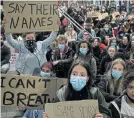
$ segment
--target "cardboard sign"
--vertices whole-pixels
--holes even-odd
[[[58,31],[58,26],[57,22],[58,16],[58,8],[56,0],[55,2],[49,1],[51,2],[45,1],[10,1],[4,1],[4,14],[6,18],[6,24],[5,29],[6,33],[14,33],[31,32],[36,32],[53,31]]]
[[[57,87],[58,89],[62,84],[66,84],[67,82],[67,80],[65,79],[61,79],[60,77],[60,84],[56,82],[59,82],[58,79],[46,78],[44,78],[32,76],[21,75],[23,76],[15,75],[4,75],[4,73],[1,77],[1,104],[5,106],[10,106],[14,107],[19,106],[29,108],[43,108],[43,106],[45,103],[49,103],[53,101],[56,96]]]
[[[87,15],[88,17],[92,17],[92,18],[94,17],[98,17],[102,14],[98,12],[88,12]]]
[[[96,100],[84,100],[82,101],[69,101],[65,102],[53,103],[54,104],[50,103],[47,103],[45,106],[45,110],[49,117],[52,118],[94,118],[97,113],[99,113],[98,105],[98,101]]]

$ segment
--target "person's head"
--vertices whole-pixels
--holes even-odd
[[[117,59],[113,61],[111,67],[110,71],[111,69],[111,74],[112,78],[117,79],[123,78],[122,77],[123,73],[126,68],[126,64],[125,63],[122,59]]]
[[[115,48],[117,47],[109,46],[107,50],[108,54],[112,59],[116,53],[117,49]]]
[[[84,31],[83,34],[83,40],[89,40],[90,36],[88,32],[86,31]]]
[[[105,24],[104,26],[104,30],[107,31],[109,30],[109,24]]]
[[[128,97],[131,101],[132,102],[134,103],[134,70],[133,69],[128,71],[124,74],[122,85],[123,89],[123,91],[125,91]]]
[[[92,19],[88,17],[84,23],[84,29],[89,30],[91,30],[93,21],[92,20]]]
[[[94,43],[93,44],[95,47],[100,45],[100,42],[102,42],[98,39],[94,39]]]
[[[45,77],[51,77],[53,72],[53,64],[51,62],[47,62],[43,64],[41,68],[40,76]]]
[[[91,72],[89,64],[82,59],[79,59],[77,60],[73,63],[71,68],[70,69],[69,74],[68,72],[69,77],[68,75],[69,82],[69,86],[75,90],[75,91],[79,91],[83,89],[85,86],[90,88],[92,83],[92,79]]]
[[[127,36],[123,36],[122,40],[122,44],[127,45],[128,43],[128,37]]]
[[[122,59],[124,62],[126,59],[125,54],[122,52],[116,52],[116,53],[113,58],[113,60],[120,59]]]
[[[68,31],[72,31],[73,30],[73,26],[69,25],[67,29]]]
[[[78,45],[78,53],[77,51],[78,55],[80,54],[87,55],[90,51],[92,53],[93,52],[92,47],[90,43],[86,41],[81,41]]]
[[[110,45],[113,46],[117,46],[117,44],[116,37],[115,39],[114,37],[110,39]]]
[[[64,50],[66,45],[67,45],[67,40],[66,36],[62,35],[59,35],[56,40],[57,40],[59,49],[62,50]]]
[[[27,49],[32,53],[34,52],[37,46],[36,44],[35,33],[27,33],[25,37],[25,41],[24,44]]]
[[[31,32],[29,33],[27,33],[26,36],[26,40],[35,40],[35,33]]]

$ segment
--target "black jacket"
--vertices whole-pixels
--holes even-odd
[[[114,80],[109,78],[105,79],[102,79],[107,77],[102,76],[104,77],[99,79],[101,80],[100,81],[97,85],[100,90],[104,96],[107,103],[108,102],[109,103],[110,102],[117,98],[119,96],[120,96],[121,93],[117,92],[117,90],[118,90],[120,86],[119,85],[121,82],[119,79],[117,83],[115,86],[114,85],[112,89],[111,87],[112,83]],[[111,91],[114,91],[112,95]]]
[[[100,114],[101,112],[104,116],[104,118],[111,118],[111,112],[112,111],[108,110],[107,105],[107,103],[106,103],[104,98],[102,94],[99,90],[98,88],[92,87],[91,86],[90,90],[87,90],[87,95],[88,93],[87,99],[97,99],[99,103],[99,108]],[[57,97],[56,102],[67,101],[66,98],[66,94],[69,94],[67,93],[68,89],[68,85],[65,85],[60,89],[59,90],[57,93]],[[85,95],[82,96],[87,97]]]
[[[10,57],[11,57],[11,53],[10,48],[5,45],[1,46],[1,66],[5,64],[9,63]]]
[[[58,49],[55,51],[53,57],[54,55],[53,60],[54,61],[58,61],[56,60],[60,61],[55,67],[55,69],[54,69],[56,73],[56,77],[63,78],[67,78],[69,69],[70,69],[71,64],[73,60],[74,54],[74,52],[71,48],[67,47],[66,47],[62,55],[62,59],[60,55],[60,50]]]
[[[92,53],[88,53],[88,54],[84,56],[85,55],[80,54],[75,57],[74,59],[76,60],[77,59],[82,59],[80,58],[84,59],[85,62],[88,62],[91,68],[92,78],[95,79],[97,74],[97,68],[96,61]]]
[[[99,71],[102,76],[106,71],[107,66],[109,62],[112,62],[112,60],[108,54],[102,58],[100,66],[100,71]]]
[[[129,101],[129,97],[128,99],[127,95],[125,95],[125,93],[119,97],[112,102],[110,103],[109,108],[111,110],[112,116],[114,118],[127,118],[125,117],[121,114],[120,115],[121,109],[122,104],[121,106],[122,98],[123,97],[127,100]]]
[[[102,39],[102,43],[106,44],[105,43],[105,42],[104,39],[105,41],[105,36],[113,37],[112,32],[110,29],[107,33],[104,29],[100,32],[100,38]]]

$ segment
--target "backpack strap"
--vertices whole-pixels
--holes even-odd
[[[120,118],[122,118],[121,115],[120,109],[119,108],[115,102],[113,102],[115,101],[111,102],[114,106],[118,112],[120,116]]]

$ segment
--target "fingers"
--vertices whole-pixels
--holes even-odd
[[[95,118],[103,118],[103,115],[99,113],[97,114],[96,114]]]
[[[44,111],[43,114],[43,118],[50,118],[48,116]]]

